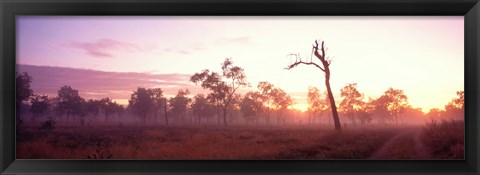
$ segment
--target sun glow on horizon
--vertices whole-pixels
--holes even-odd
[[[248,91],[255,91],[258,82],[267,81],[289,93],[295,102],[290,108],[308,111],[307,96],[307,88],[313,85],[325,92],[324,75],[322,71],[312,66],[302,65],[291,70],[283,69],[296,59],[286,56],[291,53],[299,53],[304,59],[311,58],[311,43],[316,39],[324,40],[328,49],[326,54],[332,58],[330,83],[336,102],[341,102],[340,89],[349,83],[357,83],[359,91],[367,97],[377,98],[390,87],[403,90],[408,98],[408,102],[415,108],[421,108],[424,113],[433,108],[442,109],[455,95],[455,91],[464,90],[464,16],[414,17],[341,17],[337,16],[299,17],[165,17],[115,17],[19,16],[18,20],[18,42],[17,65],[32,65],[38,67],[28,67],[28,71],[34,71],[32,86],[36,93],[55,94],[62,85],[70,85],[87,98],[110,98],[122,105],[127,105],[131,94],[138,87],[152,88],[161,87],[167,97],[172,97],[180,89],[189,89],[192,96],[198,93],[206,94],[210,92],[189,81],[189,76],[204,69],[221,73],[220,65],[225,58],[232,58],[234,65],[242,67],[252,87],[239,89],[242,94]],[[45,64],[59,68],[71,68],[60,73],[41,66]],[[73,70],[75,68],[87,69],[92,71]],[[21,72],[26,66],[17,66]],[[303,28],[297,26],[309,26]]]
[[[291,104],[290,109],[294,109],[299,110],[302,112],[304,112],[308,111],[308,104],[301,103],[297,103],[292,105]]]

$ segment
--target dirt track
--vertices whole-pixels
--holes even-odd
[[[404,131],[399,133],[386,142],[383,146],[373,153],[370,159],[433,159],[432,155],[428,150],[421,142],[420,135],[422,131],[421,128],[412,128],[414,129]]]

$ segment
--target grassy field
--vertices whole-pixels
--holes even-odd
[[[464,125],[463,121],[443,121],[439,122],[433,121],[428,123],[424,130],[422,137],[426,146],[431,150],[434,157],[441,159],[464,159]]]
[[[17,159],[24,159],[368,159],[377,150],[392,138],[406,128],[372,128],[353,129],[347,128],[338,133],[330,129],[323,129],[299,127],[279,128],[227,127],[174,127],[166,128],[159,126],[87,126],[83,127],[77,126],[58,126],[52,131],[39,131],[36,125],[26,125],[17,136]],[[392,157],[392,159],[406,157]],[[414,148],[403,148],[408,150]]]

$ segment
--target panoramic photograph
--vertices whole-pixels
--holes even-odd
[[[16,159],[123,159],[178,160],[347,160],[351,159],[384,160],[464,160],[464,16],[411,17],[375,16],[304,16],[300,17],[276,16],[79,16],[17,16],[16,21],[16,116]]]

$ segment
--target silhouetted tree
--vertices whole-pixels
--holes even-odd
[[[16,73],[16,116],[17,128],[21,119],[20,116],[20,107],[22,103],[22,102],[27,100],[33,95],[33,91],[31,88],[30,84],[32,81],[32,77],[26,72],[25,72],[21,74]]]
[[[78,92],[79,91],[74,89],[69,86],[62,86],[58,92],[58,104],[56,107],[62,109],[57,109],[57,111],[60,111],[65,112],[63,113],[67,115],[67,121],[69,116],[73,116],[74,121],[76,116],[82,117],[84,114],[83,104],[85,100],[79,96]]]
[[[115,102],[116,103],[112,103],[114,104],[115,112],[119,118],[120,118],[125,111],[125,108],[121,105]]]
[[[222,64],[222,76],[215,72],[211,72],[207,69],[199,73],[195,73],[189,80],[196,84],[200,84],[205,89],[209,89],[213,92],[209,96],[212,101],[219,102],[222,108],[224,125],[227,126],[227,111],[234,97],[235,92],[240,88],[248,85],[244,72],[243,68],[237,66],[233,66],[231,59],[227,58]],[[223,78],[228,80],[222,80]]]
[[[263,113],[264,107],[263,103],[262,96],[259,92],[248,92],[243,98],[240,109],[242,113],[245,120],[248,121],[254,121],[252,120],[258,121],[258,118],[261,113]]]
[[[32,121],[35,121],[36,119],[37,118],[46,113],[47,113],[48,110],[50,105],[50,100],[48,96],[46,95],[41,95],[35,94],[31,99],[31,106],[30,111],[33,115],[32,116]]]
[[[373,114],[376,117],[380,124],[386,125],[388,121],[392,120],[389,112],[388,109],[389,100],[390,101],[386,96],[383,95],[379,97],[371,102],[371,105],[372,103],[374,107]]]
[[[463,120],[464,116],[464,91],[456,91],[457,97],[452,99],[446,106],[445,104],[445,110],[447,117],[451,118],[452,119],[456,119]]]
[[[325,100],[329,97],[326,97],[322,96],[319,89],[315,87],[309,87],[307,95],[307,101],[309,106],[308,108],[308,112],[309,112],[311,116],[309,116],[309,122],[311,123],[313,118],[311,117],[318,117],[328,110],[328,100]]]
[[[234,97],[233,95],[232,100],[228,108],[227,109],[229,115],[227,115],[228,123],[232,123],[236,120],[240,118],[240,111],[242,98],[243,98],[241,94],[234,94]]]
[[[168,115],[168,104],[167,106],[168,101],[166,97],[162,99],[164,105],[163,107],[164,111],[164,115],[166,123],[167,128],[169,124]]]
[[[353,84],[348,84],[344,87],[341,90],[341,97],[343,97],[343,99],[340,103],[339,107],[347,116],[352,122],[352,126],[356,126],[356,114],[359,114],[360,110],[362,106],[363,102],[362,103],[363,96],[357,89],[357,84],[355,83],[351,83]]]
[[[108,121],[110,117],[110,116],[114,115],[117,111],[117,106],[118,104],[112,101],[113,100],[107,97],[100,100],[101,104],[101,108],[105,117],[105,121]]]
[[[53,116],[52,120],[56,120],[58,118],[62,118],[66,113],[66,109],[61,107],[62,105],[61,99],[58,97],[53,97],[51,100],[51,107],[50,107],[52,111],[53,115]]]
[[[395,124],[398,125],[398,117],[402,112],[403,114],[404,110],[408,105],[408,99],[407,97],[402,90],[390,88],[386,91],[385,91],[383,96],[386,97],[387,101],[387,108],[391,116],[393,116],[395,119]]]
[[[206,98],[204,94],[196,94],[198,95],[194,96],[194,101],[192,105],[192,111],[193,115],[197,117],[197,122],[200,123],[202,118],[209,118],[213,117],[214,114],[215,116],[215,108],[213,104],[209,103],[208,99]]]
[[[81,126],[84,126],[85,122],[85,120],[88,114],[87,109],[86,103],[87,105],[87,103],[85,99],[81,97],[79,97],[78,100],[73,107],[72,111],[73,111],[74,116],[78,116]]]
[[[257,86],[260,92],[262,101],[265,107],[265,111],[264,109],[265,115],[266,125],[269,125],[270,123],[270,114],[273,107],[273,100],[274,96],[273,92],[275,88],[274,85],[268,82],[262,81],[263,82],[259,82],[259,83]]]
[[[331,74],[330,69],[329,67],[331,63],[331,59],[326,58],[326,50],[324,46],[324,41],[321,42],[321,46],[319,49],[319,44],[317,40],[316,40],[314,45],[313,46],[313,53],[317,58],[321,62],[322,66],[314,62],[312,58],[308,62],[306,61],[302,61],[301,57],[299,55],[295,55],[296,59],[295,63],[291,64],[287,67],[287,69],[291,69],[301,64],[309,65],[313,65],[321,70],[325,73],[325,83],[327,90],[330,103],[330,107],[332,111],[333,120],[334,120],[335,129],[339,131],[341,130],[341,126],[334,97],[331,89],[330,82],[330,78]]]
[[[426,117],[430,119],[432,122],[439,121],[445,112],[446,111],[441,110],[437,108],[434,108],[430,109],[428,113],[427,112]]]
[[[153,104],[153,109],[155,122],[157,122],[158,115],[158,111],[162,109],[164,105],[164,101],[163,92],[161,89],[162,88],[155,88],[153,89],[149,89],[152,96]]]
[[[187,88],[186,90],[180,89],[175,97],[171,98],[169,101],[169,102],[171,106],[171,114],[176,117],[183,121],[184,121],[185,114],[188,109],[188,105],[191,103],[191,99],[186,96],[189,95],[189,92]]]
[[[135,115],[139,116],[144,124],[146,123],[147,114],[152,110],[153,106],[153,100],[151,97],[151,95],[147,89],[138,87],[136,92],[135,90],[133,93],[129,101],[129,106],[131,107],[132,111]]]
[[[291,97],[283,90],[279,88],[275,88],[272,92],[273,100],[273,105],[274,105],[277,112],[277,124],[280,124],[280,120],[282,120],[284,125],[285,125],[285,119],[284,119],[282,114],[287,110],[289,106],[293,104],[293,101]]]
[[[375,107],[373,101],[375,101],[371,98],[368,99],[370,100],[366,102],[362,101],[359,103],[359,107],[356,112],[356,114],[359,120],[361,125],[365,125],[371,122],[373,118],[373,112],[375,109]]]
[[[407,122],[405,123],[410,123],[419,124],[423,122],[424,122],[424,118],[425,116],[421,108],[415,108],[410,105],[404,109],[403,116],[402,118]],[[403,120],[402,121],[403,123]]]
[[[87,117],[91,119],[97,119],[97,118],[101,111],[102,107],[102,102],[99,100],[95,100],[89,99],[86,103],[86,109]]]

